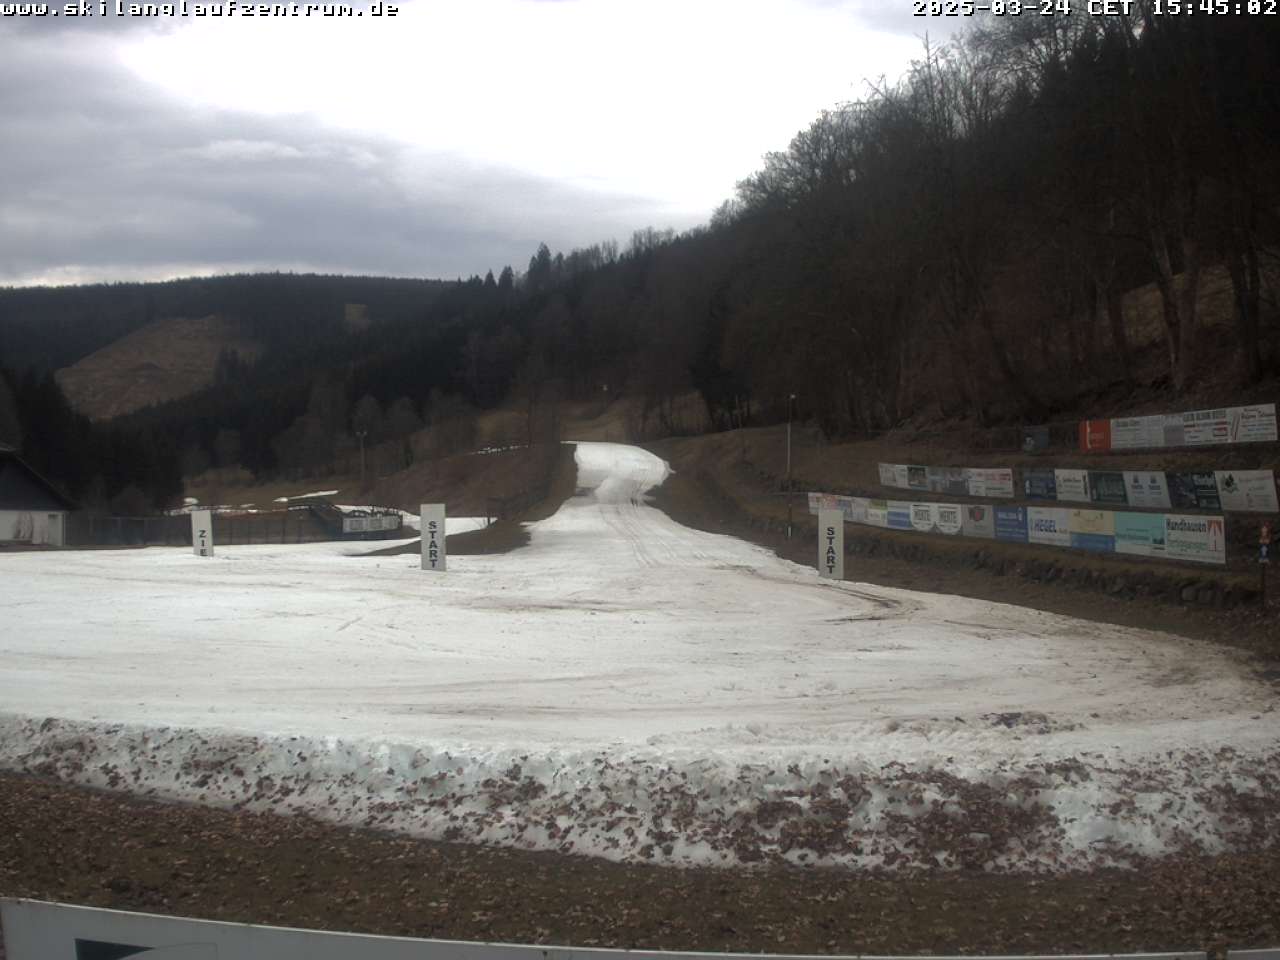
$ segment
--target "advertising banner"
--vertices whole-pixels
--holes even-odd
[[[885,486],[896,486],[895,475],[895,464],[878,463],[879,483]]]
[[[1056,471],[1052,469],[1042,468],[1032,468],[1023,471],[1024,494],[1027,499],[1057,500]]]
[[[1022,450],[1026,453],[1037,453],[1048,449],[1050,445],[1050,432],[1048,426],[1032,426],[1023,428]]]
[[[1059,508],[1027,508],[1028,542],[1067,548],[1071,545],[1070,526],[1070,510]]]
[[[1113,515],[1115,530],[1115,549],[1116,553],[1148,557],[1164,556],[1165,550],[1165,515],[1124,512],[1118,512]]]
[[[1069,518],[1070,544],[1073,548],[1089,550],[1096,552],[1114,552],[1116,543],[1114,512],[1109,511],[1080,509],[1072,509]]]
[[[1002,541],[1026,543],[1028,539],[1027,508],[995,506],[994,511],[995,538]]]
[[[819,514],[818,539],[818,569],[822,578],[842,580],[844,575],[844,517],[842,511],[823,509]]]
[[[1215,475],[1222,509],[1226,511],[1280,513],[1273,471],[1269,470],[1251,471],[1217,471]]]
[[[894,501],[887,501],[887,525],[889,529],[906,530],[913,530],[912,519],[912,504],[908,502]]]
[[[882,528],[888,528],[888,501],[877,499],[868,500],[867,510],[866,523],[871,526]]]
[[[1166,473],[1172,509],[1183,509],[1220,510],[1221,506],[1216,477],[1214,473]]]
[[[925,467],[926,489],[931,492],[942,493],[946,490],[947,477],[945,468],[933,467]]]
[[[971,468],[967,471],[967,492],[969,496],[982,497],[1012,498],[1014,494],[1014,477],[1012,468]]]
[[[1158,448],[1165,446],[1165,417],[1161,415],[1123,418],[1115,418],[1110,421],[1111,448],[1115,450]]]
[[[852,497],[840,497],[840,503],[846,522],[861,524],[867,524],[868,506],[869,502],[866,498]]]
[[[1090,503],[1090,492],[1088,472],[1083,470],[1055,469],[1056,499],[1060,501]]]
[[[809,512],[814,515],[824,509],[832,510],[841,508],[835,495],[820,493],[809,493]]]
[[[1111,449],[1113,444],[1112,429],[1112,420],[1087,420],[1081,422],[1079,426],[1079,443],[1081,451],[1106,451]]]
[[[923,490],[928,490],[928,482],[926,467],[906,465],[907,481],[904,487],[908,489]]]
[[[1211,410],[1193,411],[1182,414],[1183,439],[1186,446],[1199,446],[1229,443],[1231,434],[1230,422],[1227,408],[1220,408]]]
[[[1103,471],[1089,471],[1088,478],[1090,497],[1091,501],[1097,503],[1124,505],[1128,504],[1125,478],[1123,472]]]
[[[1164,472],[1155,471],[1124,471],[1123,476],[1129,506],[1153,509],[1168,509],[1172,506]]]
[[[953,504],[934,504],[935,512],[936,527],[938,532],[945,535],[957,535],[961,533],[963,524],[962,517],[962,506]]]
[[[893,465],[894,477],[893,486],[902,489],[908,489],[910,484],[909,467],[903,464]]]
[[[935,508],[935,504],[925,503],[911,503],[911,528],[918,532],[929,533],[934,531],[937,525]]]
[[[949,495],[956,496],[969,496],[969,475],[970,471],[966,468],[945,468],[945,483],[944,492]]]
[[[1204,563],[1225,564],[1225,526],[1223,518],[1185,515],[1165,515],[1166,557],[1173,559]]]
[[[446,517],[446,504],[420,504],[421,555],[421,569],[428,571],[443,572],[447,570]]]
[[[995,533],[994,510],[990,505],[970,505],[962,508],[962,534],[967,537],[994,539]]]
[[[193,552],[196,556],[207,557],[214,557],[213,521],[212,512],[208,510],[192,510],[191,515]]]
[[[1275,404],[1267,404],[1230,408],[1228,412],[1229,442],[1236,443],[1261,442],[1277,441],[1277,426]]]

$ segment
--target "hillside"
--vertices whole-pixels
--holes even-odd
[[[76,410],[94,420],[105,420],[195,393],[213,383],[219,355],[224,350],[236,351],[244,362],[256,359],[261,349],[257,342],[240,335],[238,323],[216,314],[198,318],[161,319],[130,333],[56,373],[57,381]]]

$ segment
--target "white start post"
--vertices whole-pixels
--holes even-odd
[[[447,568],[446,533],[446,511],[445,504],[420,504],[421,553],[421,569],[444,572]]]
[[[214,556],[213,522],[212,512],[208,510],[199,510],[191,512],[193,552],[196,556],[209,557]]]
[[[844,576],[844,511],[823,509],[818,512],[819,529],[818,569],[823,578],[842,580]]]

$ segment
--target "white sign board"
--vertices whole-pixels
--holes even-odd
[[[1228,409],[1228,435],[1231,442],[1235,443],[1258,442],[1273,442],[1277,440],[1277,425],[1275,404],[1265,404]]]
[[[1028,535],[1029,542],[1061,547],[1071,547],[1070,531],[1071,510],[1057,508],[1039,508],[1033,507],[1027,509]]]
[[[844,579],[844,515],[842,510],[824,510],[818,513],[819,520],[818,567],[821,577],[839,580]]]
[[[1222,516],[1174,515],[1165,515],[1165,554],[1168,558],[1195,562],[1221,564],[1226,563],[1225,548],[1225,526]]]
[[[968,484],[968,495],[976,497],[991,497],[1012,498],[1014,494],[1014,477],[1012,468],[971,468],[967,470]]]
[[[212,512],[208,510],[199,510],[191,512],[193,553],[197,556],[208,557],[214,556],[213,521]]]
[[[711,954],[411,939],[189,919],[29,901],[0,900],[8,960],[73,960],[91,951],[100,956],[137,957],[141,960],[386,960],[708,960],[801,960],[796,954]],[[1203,950],[1180,953],[1131,954],[1114,960],[1207,960]],[[1228,957],[1252,960],[1273,960],[1274,951],[1231,952]],[[1068,953],[1052,960],[1099,960]]]
[[[446,504],[420,504],[421,555],[421,569],[442,572],[447,569],[446,531]]]
[[[1087,503],[1091,500],[1087,470],[1054,469],[1057,495],[1058,501],[1080,502]]]
[[[1280,511],[1273,471],[1269,470],[1237,471],[1219,471],[1215,473],[1222,509],[1227,511],[1276,513]]]
[[[1169,509],[1171,505],[1165,473],[1158,471],[1123,471],[1128,504],[1135,507],[1151,509]]]

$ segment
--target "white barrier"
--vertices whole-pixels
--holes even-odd
[[[818,960],[810,955],[675,952],[481,943],[371,936],[188,919],[24,900],[0,900],[8,960],[73,960],[88,955],[121,957],[137,955],[147,960],[365,960],[707,960]],[[1061,954],[1043,960],[1208,960],[1204,951],[1112,955]],[[1231,952],[1232,960],[1280,960],[1280,951]],[[1042,960],[1035,957],[1001,957],[988,960]],[[865,960],[907,960],[893,957],[869,957]],[[826,954],[822,960],[839,960]]]

